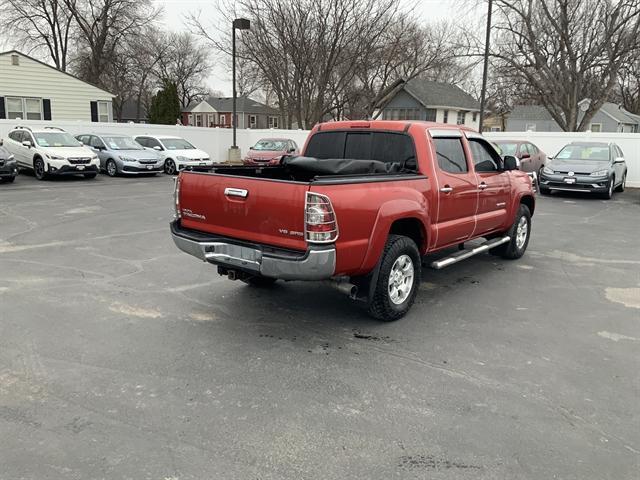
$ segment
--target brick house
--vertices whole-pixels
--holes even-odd
[[[232,97],[210,97],[202,101],[188,106],[182,113],[182,123],[186,125],[204,127],[232,128]],[[283,128],[283,122],[279,111],[262,103],[245,96],[237,97],[236,109],[238,118],[237,127],[241,129],[247,128],[254,129]]]

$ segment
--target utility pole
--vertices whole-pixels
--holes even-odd
[[[486,30],[485,48],[484,57],[483,76],[481,93],[480,106],[479,133],[482,133],[483,123],[483,118],[485,113],[486,93],[487,83],[488,69],[490,46],[490,32],[491,28],[492,6],[493,0],[488,0],[488,6]]]

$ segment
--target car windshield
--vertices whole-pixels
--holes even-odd
[[[124,136],[103,136],[102,138],[107,147],[112,150],[143,150],[143,147],[132,138]]]
[[[499,142],[501,143],[496,143],[497,147],[498,147],[501,154],[502,155],[509,155],[513,156],[516,154],[518,145],[517,143],[507,143]]]
[[[582,160],[605,161],[609,161],[609,147],[607,146],[572,145],[567,145],[557,154],[555,158],[561,160],[565,160],[569,159],[574,160]]]
[[[183,139],[166,138],[161,140],[167,150],[184,150],[195,149],[195,147],[187,141]]]
[[[42,147],[80,147],[82,144],[66,132],[35,132],[33,134],[38,145]]]
[[[272,140],[264,139],[259,141],[254,145],[253,149],[259,151],[284,151],[286,148],[286,141],[280,140]]]

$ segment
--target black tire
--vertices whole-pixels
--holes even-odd
[[[37,158],[35,159],[34,160],[34,169],[33,167],[35,177],[36,179],[41,181],[46,179],[47,175],[45,170],[45,166],[44,162],[41,158]]]
[[[626,183],[626,178],[627,174],[626,171],[623,175],[622,182],[616,187],[615,191],[618,192],[623,192],[625,191]]]
[[[513,225],[503,234],[510,237],[510,241],[490,250],[490,254],[501,256],[506,259],[517,259],[523,256],[527,248],[531,232],[531,215],[529,209],[526,205],[520,204]],[[522,233],[518,226],[521,225],[522,218],[526,225],[526,230],[523,241]]]
[[[278,280],[270,277],[258,276],[252,276],[245,278],[241,280],[248,285],[255,287],[267,287],[272,285]]]
[[[96,178],[97,174],[95,173],[86,173],[88,174],[84,174],[84,178],[87,179],[92,179]]]
[[[108,159],[106,163],[105,168],[107,175],[111,177],[116,177],[118,173],[117,170],[117,165],[113,159]]]
[[[613,197],[614,187],[615,181],[615,177],[611,177],[608,182],[607,185],[607,191],[602,194],[602,198],[609,200]]]
[[[172,159],[166,159],[164,165],[164,170],[167,175],[174,175],[177,173],[177,169],[175,163]]]
[[[415,300],[421,280],[421,260],[419,251],[414,241],[408,237],[397,235],[389,235],[382,256],[377,282],[372,296],[369,300],[368,311],[371,316],[382,321],[394,321],[402,317],[408,312]],[[411,260],[412,276],[410,290],[401,294],[399,285],[407,285],[409,281],[405,278],[410,272],[408,268],[402,268],[402,262],[407,258]],[[396,276],[394,282],[395,271],[408,271],[405,277]],[[395,288],[395,301],[392,292]]]

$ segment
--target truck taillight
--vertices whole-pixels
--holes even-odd
[[[175,177],[174,200],[175,217],[176,219],[180,219],[181,217],[180,202],[179,193],[180,195],[180,189],[181,177],[180,175],[176,177]]]
[[[305,206],[305,237],[308,242],[313,243],[333,243],[338,237],[338,226],[334,210],[330,200],[327,196],[312,192],[307,192]]]

